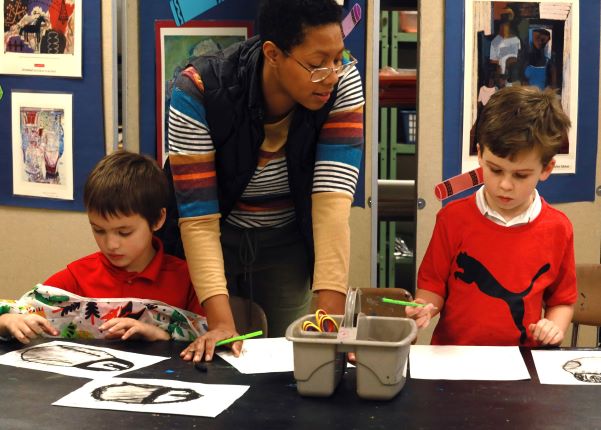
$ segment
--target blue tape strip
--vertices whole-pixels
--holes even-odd
[[[177,26],[181,26],[188,21],[196,17],[200,14],[224,2],[226,0],[170,0],[169,2],[172,13]]]

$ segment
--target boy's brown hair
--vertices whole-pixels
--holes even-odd
[[[84,188],[84,204],[88,212],[93,211],[104,217],[111,216],[129,216],[137,214],[146,220],[151,228],[161,219],[161,210],[167,206],[169,191],[167,178],[156,162],[150,157],[122,150],[118,150],[104,157],[94,168],[87,179]]]
[[[559,151],[567,137],[570,124],[570,118],[564,113],[556,92],[550,88],[543,90],[533,86],[515,86],[503,88],[495,93],[483,109],[478,125],[477,138],[482,152],[486,147],[496,156],[512,160],[523,151],[535,149],[539,150],[542,165],[546,166]]]

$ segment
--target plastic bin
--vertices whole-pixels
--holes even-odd
[[[300,395],[326,397],[332,395],[343,376],[346,366],[346,352],[356,352],[357,380],[356,392],[360,398],[382,400],[390,399],[400,392],[406,380],[407,361],[410,345],[417,335],[417,328],[413,319],[394,317],[369,316],[359,313],[356,319],[356,326],[347,323],[354,320],[354,311],[349,315],[348,308],[344,316],[332,316],[336,321],[342,324],[341,331],[337,333],[321,333],[302,331],[302,325],[305,320],[314,320],[314,315],[307,315],[293,322],[287,329],[286,338],[293,342],[294,366],[294,376],[297,382],[297,389]]]

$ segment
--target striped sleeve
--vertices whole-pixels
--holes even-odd
[[[322,128],[317,145],[316,162],[314,172],[313,193],[330,192],[341,192],[353,196],[357,185],[364,142],[363,129],[363,112],[364,100],[360,76],[356,68],[355,68],[339,81],[336,99],[328,118]]]
[[[172,93],[168,121],[168,134],[169,154],[176,197],[181,218],[188,218],[215,214],[219,212],[217,196],[217,188],[215,164],[215,148],[209,132],[206,117],[206,113],[202,100],[202,83],[199,76],[195,73],[196,87],[186,86],[197,90],[197,94],[193,94],[177,85]],[[178,81],[189,78],[185,73]]]

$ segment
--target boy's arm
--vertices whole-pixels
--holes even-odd
[[[573,316],[573,305],[558,305],[556,306],[548,307],[545,311],[545,317],[536,323],[529,326],[529,329],[532,334],[533,339],[542,345],[560,345],[565,337],[565,334]]]
[[[358,180],[364,143],[363,132],[363,109],[364,101],[360,77],[356,67],[339,81],[337,96],[328,118],[322,127],[317,145],[312,198],[312,214],[315,258],[313,290],[318,292],[317,306],[331,313],[344,313],[345,296],[348,286],[348,276],[350,256],[350,230],[349,223],[350,209]]]
[[[440,310],[444,304],[444,298],[437,294],[427,290],[422,290],[418,289],[416,292],[415,302],[427,305],[422,307],[413,307],[407,306],[405,309],[406,316],[415,320],[418,328],[424,328],[428,327],[430,320],[440,312]]]

